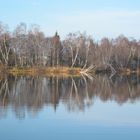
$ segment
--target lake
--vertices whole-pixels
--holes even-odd
[[[123,140],[125,139],[130,140],[132,139],[139,140],[140,138],[140,77],[135,75],[127,76],[120,76],[118,75],[111,77],[107,75],[98,75],[92,78],[83,76],[79,77],[50,77],[38,76],[34,77],[30,76],[19,76],[5,75],[0,78],[0,140],[39,140],[43,139],[54,140],[58,139],[63,140],[98,140],[102,139],[106,140],[110,139],[119,140]]]

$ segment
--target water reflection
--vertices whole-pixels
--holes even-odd
[[[24,76],[19,77],[15,77],[10,75],[0,79],[0,117],[6,117],[6,113],[9,107],[12,107],[12,111],[13,111],[17,118],[24,118],[26,113],[25,112],[36,114],[45,106],[49,106],[49,105],[53,106],[54,110],[57,110],[57,106],[61,103],[66,107],[68,111],[83,111],[87,108],[93,105],[94,107],[94,102],[98,97],[102,101],[108,101],[112,100],[116,102],[120,105],[124,103],[129,101],[129,102],[133,103],[140,98],[140,77],[135,75],[127,76],[115,76],[111,79],[106,75],[102,76],[98,76],[92,80],[88,78],[84,77],[79,78],[75,78],[69,77],[71,78],[49,77],[33,77],[29,76],[23,77]]]

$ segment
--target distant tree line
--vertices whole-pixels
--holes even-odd
[[[140,68],[140,39],[139,41],[132,38],[128,39],[128,38],[122,35],[116,38],[117,39],[112,39],[104,38],[99,41],[98,42],[94,41],[92,37],[88,36],[84,33],[72,33],[68,34],[66,38],[61,41],[59,36],[57,33],[52,37],[46,37],[44,33],[40,29],[38,25],[33,25],[28,29],[26,23],[21,23],[15,28],[13,32],[9,31],[7,26],[1,23],[0,24],[0,64],[8,67],[13,66],[22,67],[43,66],[54,67],[61,66],[78,67],[85,68],[91,66],[89,65],[94,65],[99,68],[104,69],[110,68],[112,70],[122,68],[128,68],[135,69]]]

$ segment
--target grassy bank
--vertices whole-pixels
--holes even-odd
[[[74,67],[73,68],[67,67],[23,67],[25,68],[19,67],[7,67],[9,68],[4,67],[2,68],[0,68],[1,74],[5,74],[20,75],[21,75],[40,76],[38,75],[47,76],[57,76],[64,77],[77,76],[81,76],[81,71],[82,73],[83,69]],[[119,69],[115,72],[122,75],[128,75],[135,74],[140,75],[140,69],[134,70],[133,70],[126,68],[121,68],[123,69]],[[94,71],[90,71],[93,73],[91,74],[97,74],[104,73],[102,74],[111,73],[111,71],[106,69],[107,70],[101,69],[99,70],[97,67]]]
[[[135,74],[140,75],[140,69],[133,70],[126,68],[121,68],[123,69],[119,69],[118,73],[120,73],[122,75],[128,75]]]
[[[27,68],[11,67],[13,68],[8,68],[7,71],[7,73],[14,75],[31,75],[33,76],[38,75],[53,76],[57,75],[58,76],[65,76],[63,77],[72,76],[80,76],[81,68],[77,68],[61,67],[33,67]]]

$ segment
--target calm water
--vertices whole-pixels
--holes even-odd
[[[115,76],[111,79],[107,76],[98,76],[92,79],[84,77],[78,78],[72,78],[44,77],[29,77],[31,76],[24,77],[20,77],[6,76],[0,79],[0,140],[37,140],[44,139],[53,140],[57,139],[64,140],[85,140],[102,139],[106,140],[110,139],[123,140],[125,139],[130,140],[132,139],[139,140],[140,138],[140,77],[132,76],[124,76],[126,77]]]

